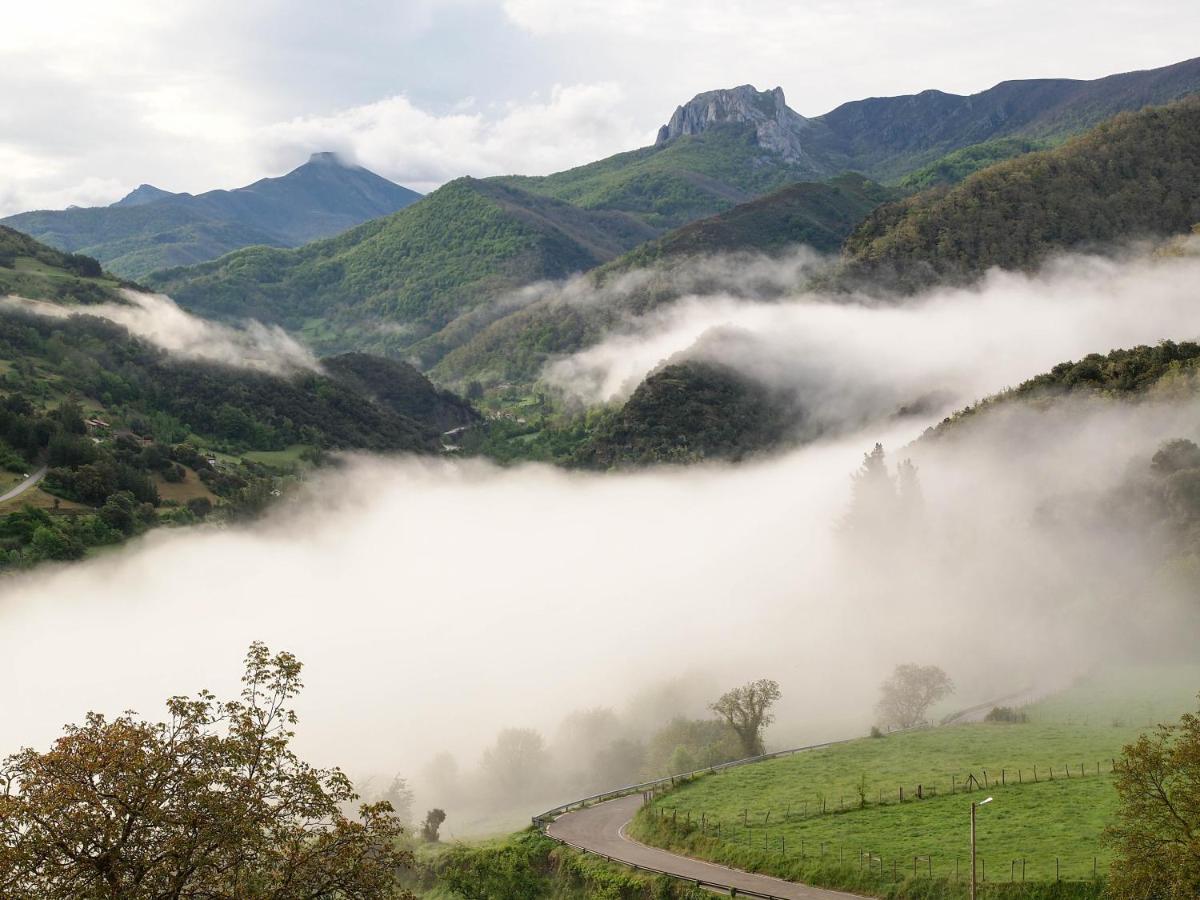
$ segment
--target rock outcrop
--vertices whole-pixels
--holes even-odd
[[[787,107],[782,87],[760,92],[749,84],[738,87],[701,93],[686,104],[677,108],[668,123],[660,128],[656,143],[659,147],[680,136],[699,134],[716,125],[729,124],[745,124],[754,127],[759,146],[778,154],[790,162],[810,162],[805,146],[804,134],[812,129],[812,122]]]

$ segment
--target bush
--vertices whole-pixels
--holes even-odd
[[[984,721],[988,722],[1011,723],[1026,723],[1028,720],[1028,714],[1019,709],[1010,707],[998,706],[992,709],[985,717]]]

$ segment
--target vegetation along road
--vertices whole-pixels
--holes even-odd
[[[625,828],[643,804],[642,795],[630,795],[562,815],[548,826],[547,833],[552,837],[575,847],[596,853],[623,863],[695,880],[745,893],[789,900],[830,900],[852,896],[846,893],[807,886],[763,875],[749,873],[646,846],[626,836]]]

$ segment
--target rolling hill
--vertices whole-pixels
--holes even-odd
[[[356,166],[346,165],[332,153],[317,153],[303,165],[281,177],[267,178],[235,190],[215,190],[197,195],[172,193],[144,184],[112,206],[23,213],[5,218],[3,223],[61,250],[84,253],[100,260],[111,271],[129,278],[140,278],[155,270],[213,259],[238,248],[253,245],[294,246],[338,233],[362,222],[392,213],[419,199],[420,195]]]

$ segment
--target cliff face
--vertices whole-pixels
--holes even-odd
[[[659,130],[656,145],[660,146],[680,136],[699,134],[712,126],[724,124],[745,124],[754,127],[759,146],[778,154],[790,162],[812,162],[806,150],[805,134],[813,129],[811,121],[787,107],[782,88],[759,92],[750,84],[734,88],[701,93],[686,104],[677,108],[668,123]]]

